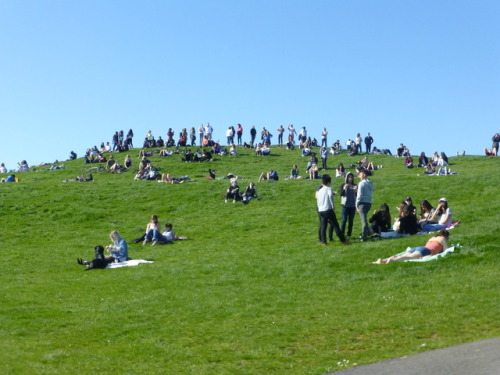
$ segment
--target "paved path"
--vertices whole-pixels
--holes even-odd
[[[467,344],[438,349],[366,365],[356,367],[346,370],[338,371],[333,374],[338,375],[453,375],[500,375],[500,337],[498,338],[474,342]]]

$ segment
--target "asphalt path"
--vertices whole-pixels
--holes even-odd
[[[335,375],[437,375],[500,375],[500,337],[456,346],[438,349],[361,366],[335,372]]]

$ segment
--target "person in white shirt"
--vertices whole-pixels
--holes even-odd
[[[347,244],[346,239],[339,226],[334,210],[334,194],[331,189],[331,178],[328,174],[322,175],[322,186],[317,190],[315,195],[317,203],[317,209],[320,221],[320,225],[318,233],[320,242],[324,245],[327,245],[326,230],[329,222],[330,225],[329,230],[329,240],[333,241],[333,230],[334,230],[342,243]]]

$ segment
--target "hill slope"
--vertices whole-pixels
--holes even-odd
[[[443,195],[448,198],[455,218],[463,222],[451,232],[450,242],[464,246],[459,253],[436,262],[379,266],[371,264],[373,260],[425,243],[428,235],[345,245],[335,242],[324,248],[318,243],[314,193],[320,181],[302,180],[284,181],[292,164],[298,164],[303,175],[307,160],[297,151],[273,148],[273,156],[259,157],[244,149],[238,157],[223,156],[217,161],[205,163],[183,163],[178,156],[150,158],[153,164],[175,176],[189,175],[194,181],[173,185],[147,181],[134,181],[132,171],[117,175],[96,171],[94,183],[61,182],[87,172],[82,160],[67,162],[64,170],[19,173],[20,183],[0,184],[2,273],[0,277],[1,347],[0,373],[95,373],[256,374],[322,374],[350,366],[441,347],[498,336],[498,227],[498,158],[468,157],[451,158],[456,176],[421,176],[421,170],[403,168],[401,159],[387,156],[370,156],[376,165],[385,166],[372,177],[375,188],[373,209],[386,202],[395,214],[396,205],[409,194],[416,203],[425,198],[435,204]],[[115,228],[129,241],[129,255],[133,258],[153,259],[156,263],[137,267],[84,272],[75,257],[92,258],[94,245],[109,243],[108,233]],[[206,181],[207,168],[216,168],[220,176],[232,173],[243,177],[241,187],[257,179],[261,172],[276,168],[281,181],[257,183],[260,197],[247,205],[226,203],[222,198],[229,180]],[[188,236],[190,240],[154,247],[130,243],[142,235],[151,214],[157,214],[162,222],[172,222],[178,234]],[[339,162],[349,165],[359,159],[340,154],[329,160],[331,175]],[[355,234],[360,232],[359,216],[355,217]],[[334,179],[335,188],[340,187],[341,179]]]

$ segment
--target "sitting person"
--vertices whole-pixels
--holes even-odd
[[[258,182],[265,180],[271,181],[270,180],[278,181],[279,179],[278,173],[274,170],[270,170],[269,172],[262,172],[258,180]]]
[[[312,164],[308,171],[309,175],[309,179],[318,179],[319,177],[318,171],[319,171],[317,164]]]
[[[361,170],[367,171],[369,176],[372,175],[371,171],[375,170],[375,168],[372,162],[369,162],[367,157],[364,157],[364,158],[359,161],[358,160],[358,165],[356,168],[357,172],[359,173],[360,169]]]
[[[138,243],[144,241],[143,244],[144,246],[147,242],[151,241],[151,237],[147,238],[148,233],[152,230],[160,230],[160,225],[158,221],[158,216],[156,215],[152,215],[150,220],[147,225],[144,234],[139,238],[133,240],[134,243]]]
[[[487,156],[496,156],[497,152],[495,148],[491,149],[489,149],[485,148],[484,151],[484,155]]]
[[[379,264],[386,264],[392,262],[402,261],[416,259],[420,259],[426,256],[432,255],[436,255],[441,253],[448,248],[448,244],[449,232],[443,229],[438,232],[438,234],[428,240],[425,246],[421,246],[412,248],[406,251],[406,253],[402,255],[389,257],[384,259],[378,259],[376,263]]]
[[[419,219],[418,224],[422,229],[424,225],[432,223],[437,223],[437,219],[436,218],[432,219],[435,221],[430,220],[433,216],[436,209],[426,200],[422,200],[420,203],[420,215]]]
[[[418,167],[420,167],[424,168],[428,166],[429,162],[429,161],[426,155],[425,156],[425,152],[422,152],[419,157],[418,163]]]
[[[379,210],[376,210],[372,216],[369,220],[372,230],[374,234],[381,234],[382,232],[386,232],[391,230],[391,217],[389,208],[387,204],[382,204]]]
[[[257,198],[257,191],[254,183],[252,182],[251,182],[242,194],[241,196],[244,204],[248,204],[251,199]]]
[[[162,174],[161,179],[157,180],[160,184],[161,182],[174,184],[175,183],[182,183],[185,181],[190,180],[190,178],[189,176],[177,177],[173,177],[169,173],[165,174]]]
[[[411,206],[410,206],[404,202],[402,202],[399,208],[399,215],[395,222],[393,227],[394,231],[396,231],[400,234],[407,234],[412,235],[416,234],[419,230],[416,217]]]
[[[406,168],[412,168],[414,167],[413,162],[413,158],[409,155],[407,155],[404,160],[405,169]]]
[[[299,170],[297,165],[296,164],[292,166],[289,179],[296,179],[301,178],[299,174]]]
[[[225,196],[224,194],[225,202],[226,204],[228,201],[228,199],[232,199],[234,204],[237,201],[241,200],[241,197],[239,193],[239,187],[238,183],[237,178],[231,178],[231,183],[227,190]]]
[[[307,172],[309,172],[309,169],[314,165],[318,163],[318,158],[317,158],[315,153],[312,153],[310,158],[307,164],[306,171]]]
[[[423,225],[422,229],[429,232],[436,231],[443,229],[445,229],[452,224],[452,211],[448,206],[448,202],[446,198],[441,198],[437,208],[433,214],[429,219],[430,223]],[[434,222],[437,221],[437,223]]]
[[[152,245],[150,246],[153,246],[159,243],[162,244],[166,244],[171,243],[174,241],[179,240],[186,239],[186,237],[177,236],[174,230],[173,231],[173,226],[171,223],[167,223],[166,225],[165,223],[165,231],[161,233],[160,234],[158,230],[154,231],[152,239],[153,239]]]
[[[110,262],[122,262],[128,260],[128,247],[127,243],[120,235],[115,229],[110,234],[110,239],[114,242],[110,245],[106,246],[106,249],[110,252],[111,256],[107,258]]]
[[[70,154],[69,160],[76,160],[77,158],[77,154],[73,151],[71,151]]]
[[[18,167],[19,166],[17,171],[20,172],[25,172],[29,171],[29,167],[27,162],[25,161],[27,160],[24,160],[19,163],[18,162]]]
[[[208,169],[209,173],[209,174],[206,178],[210,180],[215,180],[216,178],[216,174],[217,170],[213,169]]]
[[[339,164],[336,170],[336,177],[345,177],[346,172],[343,163],[339,163]]]
[[[261,143],[258,143],[256,146],[255,151],[255,155],[259,156],[263,156],[262,150],[262,146],[263,147]]]
[[[128,154],[124,160],[124,168],[126,169],[130,169],[132,166],[132,161],[130,155],[129,156]]]
[[[305,147],[303,148],[302,149],[302,153],[301,153],[303,157],[310,156],[311,154],[311,149],[306,147]]]
[[[230,148],[229,155],[234,156],[238,155],[237,154],[237,149],[235,145],[233,144]]]
[[[445,166],[449,165],[448,158],[444,152],[441,152],[439,157],[438,159],[437,166]]]
[[[437,172],[436,171],[435,167],[432,162],[428,162],[430,163],[427,165],[426,171],[423,172],[424,174],[433,175]]]

